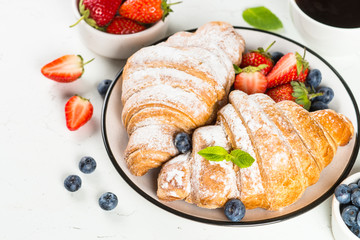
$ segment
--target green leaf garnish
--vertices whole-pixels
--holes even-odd
[[[279,29],[283,27],[283,25],[279,18],[267,8],[263,6],[258,6],[260,7],[249,8],[245,10],[244,10],[242,15],[244,20],[253,27],[265,30],[274,30]]]
[[[229,153],[223,147],[217,146],[211,146],[213,147],[208,147],[198,152],[198,154],[202,156],[204,158],[210,161],[221,161],[225,160],[227,161],[231,161],[239,167],[242,168],[246,168],[251,166],[255,160],[251,155],[246,152],[239,149],[234,150]]]

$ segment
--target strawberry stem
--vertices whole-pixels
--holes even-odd
[[[274,45],[276,41],[274,41],[265,49],[265,53],[266,52]]]
[[[83,62],[83,66],[93,61],[95,58],[92,58],[92,59],[84,63]]]
[[[80,16],[82,17],[80,18],[73,24],[69,26],[71,28],[75,26],[81,22],[81,21],[85,19],[85,15],[82,15],[84,16]]]

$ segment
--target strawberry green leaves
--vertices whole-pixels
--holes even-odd
[[[213,147],[208,147],[198,152],[199,155],[210,161],[222,161],[224,160],[233,162],[235,164],[241,168],[246,168],[251,166],[255,160],[251,155],[246,152],[239,149],[234,150],[229,153],[223,147],[217,146],[211,146]]]
[[[275,30],[279,29],[283,27],[282,23],[278,17],[268,9],[266,7],[260,6],[259,7],[249,8],[243,11],[243,18],[247,23],[256,28],[262,29],[265,30]]]

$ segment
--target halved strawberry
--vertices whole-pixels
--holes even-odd
[[[67,128],[71,131],[77,130],[79,128],[89,121],[91,119],[93,112],[93,106],[89,100],[80,96],[76,95],[70,98],[67,102],[65,106],[65,115]]]
[[[84,65],[92,61],[93,59],[87,62],[83,63],[83,58],[79,55],[65,55],[61,57],[52,61],[41,68],[41,71],[44,76],[55,81],[65,83],[74,81],[79,78],[80,78],[84,71]]]
[[[305,82],[309,69],[308,68],[309,64],[300,54],[296,52],[297,53],[289,53],[285,55],[278,61],[270,72],[267,76],[268,82],[268,88],[270,88],[296,80],[301,82]],[[305,51],[304,54],[305,56]]]
[[[305,109],[309,110],[311,105],[311,99],[312,99],[317,96],[321,95],[321,93],[315,93],[310,87],[306,87],[304,83],[297,81],[291,81],[291,82],[276,86],[276,87],[267,90],[266,93],[269,96],[276,102],[279,102],[284,100],[288,100],[293,101],[304,107]]]
[[[130,34],[139,32],[145,30],[145,26],[142,25],[130,19],[125,18],[121,16],[116,16],[106,29],[106,32],[114,34]]]
[[[257,50],[253,50],[244,54],[243,57],[240,67],[244,68],[248,66],[258,66],[262,64],[264,64],[268,65],[267,67],[261,70],[261,72],[265,75],[267,75],[273,67],[274,64],[272,58],[271,60],[271,55],[268,51],[275,42],[274,40],[265,50],[261,47],[260,46]]]
[[[234,84],[234,88],[238,90],[240,90],[248,94],[259,93],[263,93],[266,91],[267,87],[267,80],[265,76],[265,75],[260,72],[263,69],[267,67],[267,65],[263,64],[264,65],[260,65],[257,67],[249,66],[243,69],[241,69],[238,67],[234,65],[235,71],[239,75],[236,75]]]

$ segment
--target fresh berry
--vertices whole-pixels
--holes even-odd
[[[74,192],[80,189],[82,182],[80,177],[76,175],[69,175],[64,181],[64,186],[68,191],[73,192]]]
[[[130,19],[125,18],[121,16],[116,16],[106,29],[106,32],[114,34],[131,34],[135,33],[140,32],[146,29],[145,26],[142,25]]]
[[[235,70],[237,74],[235,78],[234,87],[235,89],[240,90],[248,94],[261,93],[265,93],[265,92],[267,88],[267,80],[265,75],[260,72],[263,69],[267,67],[267,65],[263,64],[256,67],[250,66],[241,69],[235,66]]]
[[[244,204],[238,199],[231,199],[225,204],[224,211],[225,214],[228,219],[233,222],[238,222],[244,218],[246,210]]]
[[[357,183],[352,183],[348,185],[350,187],[351,191],[352,192],[353,192],[357,189],[359,189],[359,187]]]
[[[92,116],[93,112],[93,107],[90,101],[87,99],[77,95],[75,95],[68,100],[65,106],[65,110],[66,124],[68,129],[72,131],[76,130],[82,126],[90,120]]]
[[[84,71],[84,65],[92,61],[93,59],[87,62],[83,63],[83,58],[79,55],[65,55],[61,57],[52,61],[41,68],[41,71],[44,76],[55,81],[65,83],[74,81],[81,77]]]
[[[285,55],[279,60],[268,74],[267,76],[268,84],[268,88],[272,88],[279,85],[287,83],[291,81],[296,80],[301,82],[305,82],[308,72],[308,63],[298,52],[294,53],[289,53]]]
[[[112,82],[112,80],[106,79],[102,81],[98,84],[97,89],[100,95],[103,97],[105,96]]]
[[[105,192],[107,193],[102,194],[99,199],[98,202],[100,206],[103,210],[107,210],[108,211],[113,209],[117,206],[118,202],[118,198],[117,197],[114,193],[110,192]]]
[[[275,41],[269,45],[265,50],[261,47],[260,46],[257,50],[253,50],[244,54],[242,60],[240,67],[243,68],[250,66],[252,66],[256,67],[262,64],[266,64],[268,66],[262,69],[261,68],[261,73],[265,75],[267,75],[273,67],[273,61],[269,52],[268,51],[275,42]]]
[[[274,64],[276,64],[284,55],[283,53],[276,51],[277,52],[272,52],[271,54],[271,58]]]
[[[97,165],[95,159],[89,156],[85,156],[83,157],[82,157],[79,163],[79,167],[80,171],[86,174],[92,173],[96,168]]]
[[[306,83],[315,89],[316,88],[320,85],[322,79],[322,75],[320,71],[321,70],[315,69],[311,69],[309,72],[307,77],[306,78]]]
[[[326,104],[330,103],[330,102],[334,97],[334,92],[332,88],[328,87],[320,87],[317,91],[318,93],[322,93],[322,95],[318,96],[312,100],[316,101],[320,101],[325,103]]]
[[[342,218],[347,226],[356,226],[357,224],[357,217],[359,210],[356,206],[352,205],[348,205],[343,209],[341,214]]]
[[[356,235],[359,239],[360,237],[360,225],[356,224],[358,225],[352,226],[350,227],[350,231],[355,234],[355,237]],[[358,220],[360,215],[360,214],[359,213],[357,218]],[[358,224],[359,222],[357,219]]]
[[[176,147],[180,153],[185,153],[191,150],[192,145],[191,144],[191,140],[190,136],[187,133],[181,132],[175,136],[174,143]]]
[[[115,16],[121,4],[122,0],[80,0],[79,5],[79,11],[82,17],[75,23],[69,27],[72,27],[78,24],[81,20],[85,20],[89,25],[100,30],[105,30],[101,27],[103,27],[110,23]]]
[[[348,185],[344,184],[340,184],[340,185],[336,187],[334,194],[335,194],[335,198],[339,201],[340,204],[345,204],[350,203],[351,199],[351,189]]]
[[[310,109],[310,112],[321,110],[327,109],[329,108],[327,104],[321,101],[312,101]]]
[[[131,19],[138,22],[147,24],[154,23],[160,20],[164,20],[165,18],[172,10],[170,7],[172,5],[179,3],[179,2],[168,4],[166,0],[126,0],[121,6],[119,10],[119,14],[124,17]]]
[[[356,190],[352,192],[351,197],[351,201],[354,206],[359,207],[360,207],[360,190]]]
[[[309,110],[311,105],[311,101],[314,97],[318,96],[318,94],[313,92],[310,88],[306,87],[304,83],[296,81],[292,81],[289,83],[283,84],[267,90],[266,93],[269,96],[276,102],[278,102],[286,100],[293,101],[302,106],[307,110]]]

